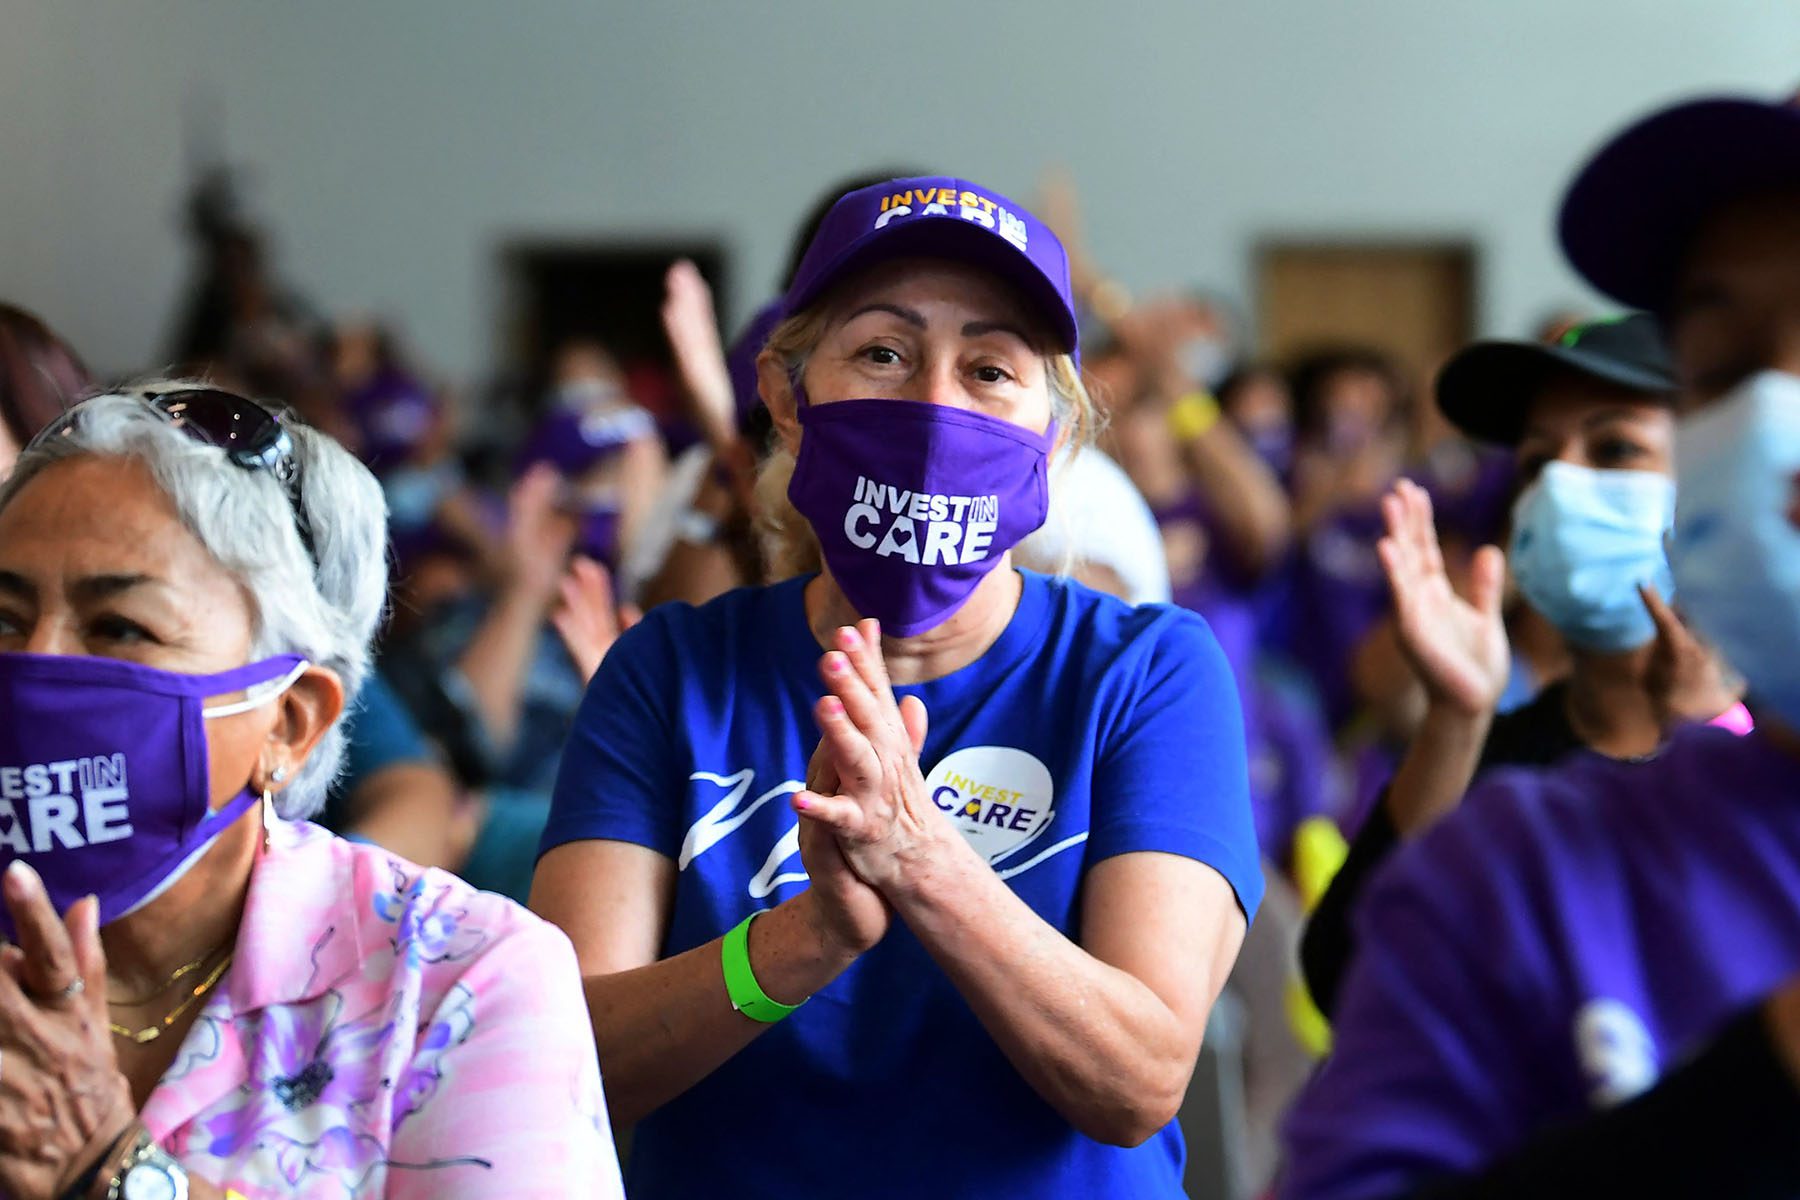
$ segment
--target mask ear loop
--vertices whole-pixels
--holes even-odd
[[[310,667],[310,662],[301,661],[282,677],[264,694],[219,706],[202,709],[202,716],[207,719],[229,716],[253,710],[269,703],[287,691]],[[250,690],[254,690],[265,685],[254,685]]]

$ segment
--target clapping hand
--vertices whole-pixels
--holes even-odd
[[[1485,546],[1476,552],[1471,566],[1469,596],[1459,596],[1450,583],[1435,530],[1430,497],[1418,484],[1402,479],[1380,503],[1388,534],[1376,546],[1393,594],[1399,643],[1434,704],[1443,705],[1468,718],[1491,714],[1505,688],[1510,669],[1510,655],[1501,609],[1504,557],[1497,547]]]
[[[1639,593],[1657,628],[1646,680],[1664,728],[1683,722],[1707,722],[1719,716],[1741,700],[1742,683],[1725,665],[1714,650],[1692,633],[1651,585],[1639,585]]]
[[[37,873],[17,859],[3,876],[4,899],[18,932],[18,944],[0,947],[0,1192],[17,1199],[61,1196],[136,1120],[128,1085],[117,1064],[105,1001],[105,963],[97,928],[98,903],[92,896],[78,901],[59,919]]]
[[[508,521],[505,542],[505,560],[508,580],[547,603],[556,591],[577,531],[576,520],[557,506],[563,482],[557,471],[544,462],[531,467],[513,487],[508,498]]]
[[[579,554],[571,562],[559,585],[559,598],[550,619],[583,680],[591,679],[605,656],[620,635],[637,623],[643,615],[634,605],[616,605],[610,574],[603,565]]]
[[[827,766],[818,782],[793,796],[792,805],[804,820],[829,829],[854,875],[880,892],[896,886],[913,866],[931,857],[940,838],[955,835],[928,795],[918,760],[927,729],[927,710],[915,696],[896,702],[881,653],[878,622],[866,620],[837,632],[837,648],[821,659],[821,674],[830,693],[814,706]]]

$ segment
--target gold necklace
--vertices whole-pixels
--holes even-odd
[[[108,997],[107,1002],[110,1007],[139,1007],[164,994],[180,980],[201,967],[217,953],[219,947],[215,947],[194,960],[180,967],[163,982],[139,998],[126,1000],[119,1000]]]
[[[109,1028],[112,1033],[140,1045],[154,1041],[197,1001],[214,987],[233,961],[233,954],[228,952],[215,969],[201,982],[190,990],[190,994],[157,1023],[135,1031],[116,1023],[109,1023]]]

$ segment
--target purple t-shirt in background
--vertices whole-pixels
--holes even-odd
[[[1329,815],[1336,805],[1330,735],[1314,697],[1260,675],[1251,682],[1246,710],[1255,712],[1256,736],[1247,741],[1249,777],[1258,844],[1264,857],[1284,867],[1291,865],[1294,834],[1301,823],[1314,816]]]
[[[1620,763],[1584,751],[1550,771],[1500,771],[1484,778],[1457,812],[1400,852],[1374,883],[1359,915],[1359,954],[1343,989],[1333,1055],[1298,1102],[1287,1123],[1288,1172],[1281,1194],[1289,1200],[1354,1200],[1400,1196],[1436,1177],[1472,1173],[1522,1147],[1536,1134],[1638,1094],[1707,1042],[1733,1015],[1800,970],[1800,763],[1759,734],[1743,737],[1705,726],[1684,731],[1648,763]]]
[[[1163,534],[1170,565],[1172,602],[1206,617],[1238,680],[1246,681],[1256,652],[1257,628],[1251,586],[1233,567],[1220,541],[1213,516],[1197,492],[1191,492],[1180,500],[1153,510],[1156,522]]]
[[[1441,537],[1461,539],[1471,547],[1487,544],[1502,544],[1516,491],[1516,470],[1511,452],[1487,446],[1453,442],[1441,446],[1410,476],[1430,493],[1436,524]]]
[[[1332,726],[1338,727],[1354,713],[1356,703],[1349,670],[1356,647],[1388,610],[1390,592],[1375,548],[1385,529],[1377,502],[1367,506],[1339,511],[1312,530],[1299,545],[1295,579],[1295,613],[1291,653],[1317,684]]]

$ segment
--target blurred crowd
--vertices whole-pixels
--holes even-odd
[[[1172,605],[1201,615],[1237,687],[1262,896],[1208,849],[1250,928],[1210,1025],[1209,1048],[1234,1020],[1239,1189],[1273,1186],[1285,1152],[1292,1195],[1389,1194],[1342,1181],[1436,1178],[1401,1168],[1440,1112],[1408,1089],[1407,1053],[1431,1059],[1417,1079],[1456,1077],[1457,1045],[1431,1021],[1510,993],[1505,980],[1463,1002],[1434,992],[1435,915],[1402,908],[1407,880],[1425,897],[1461,897],[1456,877],[1505,876],[1505,855],[1484,858],[1467,809],[1427,850],[1393,859],[1502,767],[1548,767],[1582,751],[1609,770],[1652,760],[1688,727],[1715,726],[1741,738],[1756,728],[1742,673],[1776,672],[1689,629],[1683,599],[1720,612],[1708,563],[1677,598],[1666,545],[1676,521],[1677,367],[1657,320],[1641,313],[1556,313],[1536,329],[1463,347],[1423,371],[1375,345],[1325,342],[1275,360],[1260,356],[1242,310],[1205,281],[1173,277],[1134,294],[1086,252],[1072,183],[1051,176],[1034,206],[1067,251],[1068,357],[1079,364],[1077,429],[1050,453],[1048,516],[1016,545],[1015,563],[1141,605]],[[571,737],[631,706],[622,691],[596,705],[589,684],[623,634],[662,606],[694,605],[817,570],[819,544],[782,537],[795,490],[767,400],[792,305],[835,236],[830,217],[896,171],[822,184],[815,208],[794,215],[794,253],[749,321],[724,328],[708,281],[691,261],[668,263],[659,315],[666,346],[633,359],[597,329],[479,379],[452,380],[408,349],[405,313],[329,314],[295,292],[222,173],[197,186],[186,214],[195,262],[159,371],[264,401],[355,453],[385,496],[392,583],[369,674],[347,706],[346,755],[318,820],[330,830],[557,916],[539,867]],[[92,379],[78,354],[25,308],[0,307],[0,472],[76,398],[125,381]],[[640,969],[678,977],[670,959],[597,971],[580,923],[558,920],[574,937],[608,1084],[615,1113],[653,1110],[665,1099],[608,1039],[647,1027],[602,989]],[[1648,1033],[1595,1001],[1575,1012],[1575,1055],[1612,1103],[1641,1093],[1656,1077],[1633,1056]],[[1450,936],[1507,941],[1525,922],[1470,907],[1445,920]],[[731,978],[733,954],[749,963],[749,918],[725,936],[726,988],[748,988],[780,1020],[792,1011]],[[780,841],[750,885],[753,896],[786,857],[802,852],[819,883],[819,847]],[[1513,1179],[1539,1183],[1571,1162],[1546,1148]],[[692,824],[678,870],[700,853],[691,843],[723,822],[732,798]],[[1509,911],[1556,916],[1579,890],[1551,879],[1554,900]],[[922,754],[917,699],[890,721]],[[1235,735],[1235,716],[1197,712],[1176,716]],[[787,413],[819,422],[797,382]],[[1516,1161],[1488,1145],[1460,1166]],[[692,1045],[730,1041],[695,1018]],[[997,251],[978,248],[967,270],[988,269]],[[1135,721],[1136,702],[1099,697]],[[1386,904],[1366,904],[1380,869]],[[678,654],[712,653],[698,634]],[[1502,1077],[1490,1054],[1474,1075]],[[840,828],[833,855],[858,847]]]
[[[405,313],[329,315],[286,287],[261,231],[239,211],[227,175],[213,175],[192,196],[193,281],[174,318],[166,360],[173,372],[274,402],[353,449],[381,482],[388,508],[394,586],[372,674],[349,713],[348,754],[320,823],[525,902],[563,750],[586,686],[612,642],[650,606],[705,602],[728,590],[792,573],[767,557],[757,533],[756,469],[770,442],[753,363],[779,312],[773,298],[739,331],[721,328],[710,287],[692,262],[671,262],[660,312],[668,358],[623,363],[601,336],[574,338],[486,380],[451,381],[405,347]],[[1450,584],[1464,592],[1476,548],[1505,541],[1519,482],[1511,452],[1464,437],[1420,391],[1427,385],[1378,347],[1332,342],[1281,361],[1258,358],[1239,308],[1193,280],[1134,296],[1083,252],[1072,183],[1051,175],[1042,204],[1069,248],[1073,293],[1081,307],[1082,369],[1104,418],[1094,443],[1055,462],[1050,520],[1018,550],[1020,564],[1073,578],[1134,603],[1174,603],[1203,615],[1227,656],[1243,703],[1255,829],[1271,889],[1238,982],[1258,1026],[1249,1042],[1250,1176],[1267,1178],[1274,1161],[1274,1123],[1327,1039],[1292,962],[1299,928],[1427,713],[1427,689],[1399,636],[1378,546],[1388,531],[1382,502],[1402,479],[1416,484],[1433,511]],[[71,397],[94,388],[75,354],[26,312],[6,311],[7,426],[20,445]],[[1513,653],[1498,710],[1516,708],[1570,669],[1559,632],[1509,586],[1503,608]],[[833,182],[798,220],[788,278],[833,199],[882,175]],[[1554,343],[1576,319],[1556,317],[1536,335]]]
[[[380,479],[388,501],[395,584],[375,677],[358,704],[350,765],[333,796],[326,823],[524,900],[562,744],[587,681],[610,643],[644,608],[672,600],[699,604],[734,587],[780,577],[758,550],[753,482],[769,426],[755,389],[754,357],[774,320],[772,303],[739,330],[721,330],[710,288],[691,262],[671,263],[661,310],[668,360],[621,363],[601,336],[564,341],[543,361],[480,380],[451,381],[407,351],[404,313],[331,316],[284,287],[261,232],[238,212],[225,177],[212,177],[193,196],[194,281],[176,316],[166,360],[176,371],[279,403],[354,450]],[[1204,615],[1225,649],[1240,686],[1248,724],[1258,840],[1269,863],[1291,872],[1298,834],[1315,818],[1354,827],[1422,717],[1425,697],[1393,635],[1387,582],[1377,556],[1383,496],[1405,478],[1430,495],[1452,580],[1461,585],[1475,548],[1503,540],[1516,485],[1511,454],[1462,437],[1419,392],[1420,383],[1378,347],[1328,343],[1284,362],[1257,358],[1238,308],[1188,280],[1136,299],[1080,252],[1071,185],[1052,177],[1045,203],[1069,245],[1086,349],[1082,366],[1106,418],[1095,447],[1059,461],[1051,520],[1022,550],[1022,560],[1135,602],[1171,601]],[[76,358],[21,312],[12,336],[34,353],[9,401],[8,424],[22,437],[88,384]],[[1502,710],[1530,697],[1568,668],[1559,637],[1513,590],[1505,609],[1516,654]],[[872,177],[832,184],[796,226],[796,257],[831,199]]]

